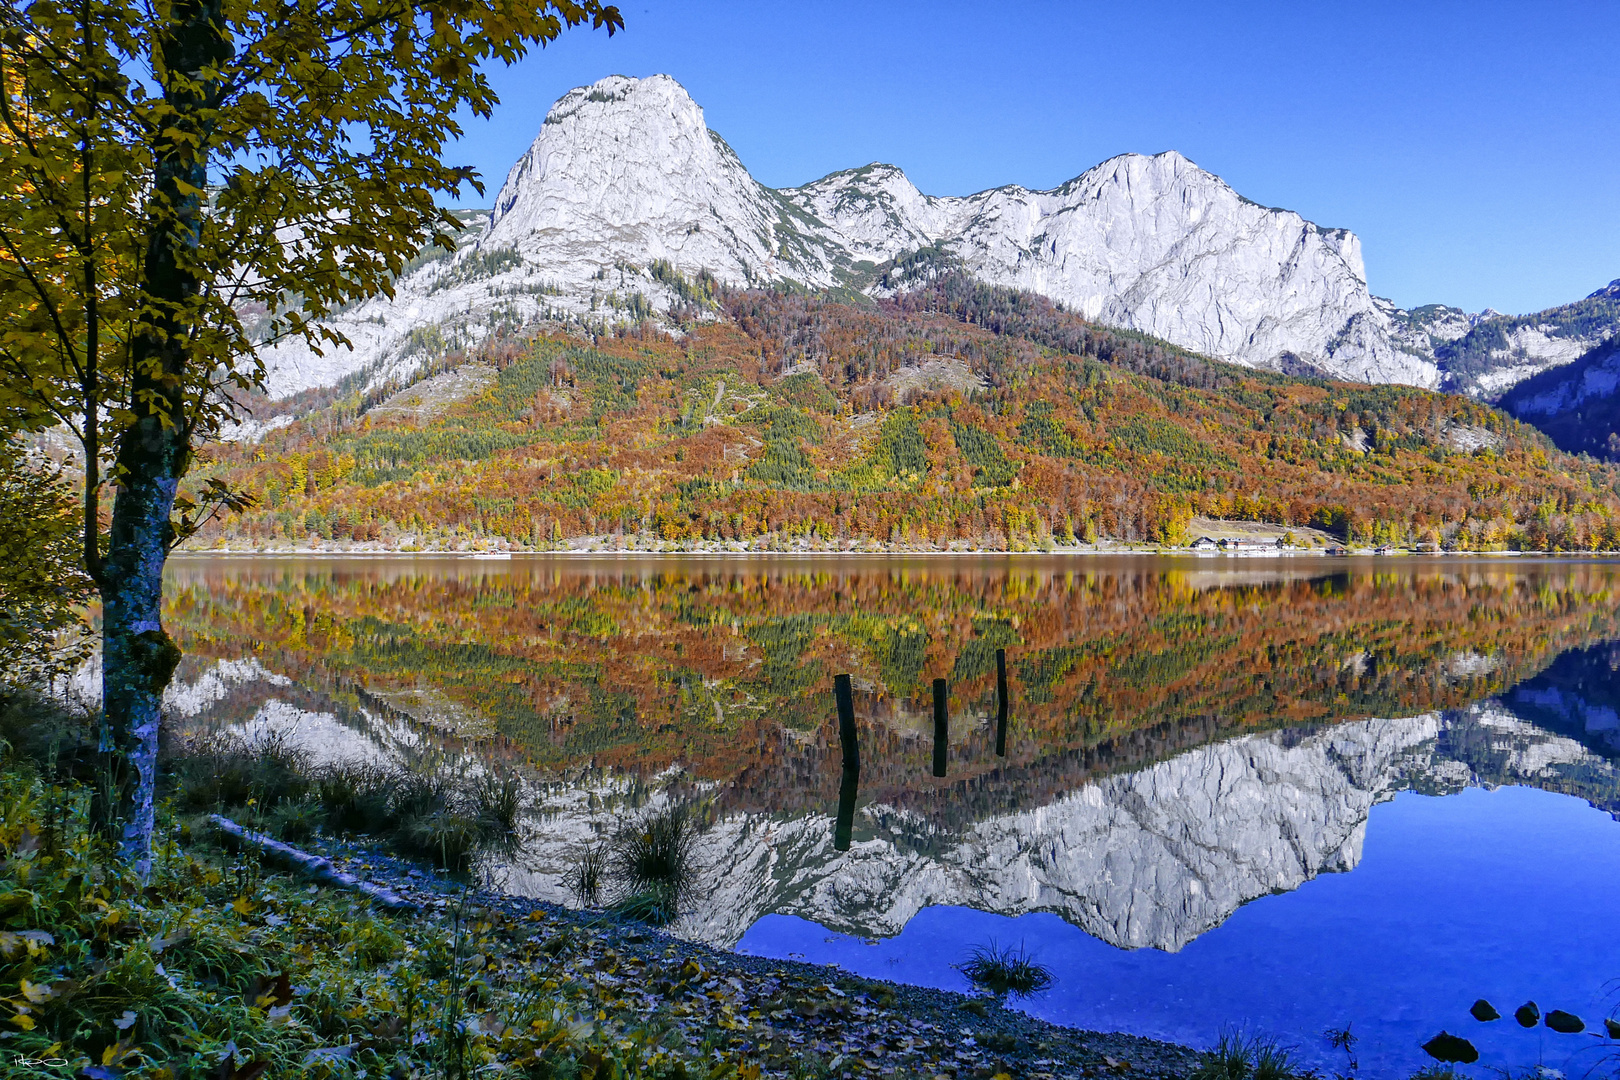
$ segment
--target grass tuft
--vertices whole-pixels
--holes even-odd
[[[473,787],[473,797],[478,816],[493,828],[507,832],[514,832],[522,809],[522,782],[514,775],[488,771]]]
[[[675,920],[679,914],[678,909],[672,905],[668,897],[659,891],[646,891],[629,895],[619,900],[611,909],[613,913],[623,918],[645,923],[652,926],[664,926]]]
[[[654,915],[661,926],[677,917],[697,877],[695,852],[698,830],[686,805],[677,803],[622,824],[609,843],[609,862],[622,890],[622,898],[616,909],[633,918],[632,909]]]
[[[1314,1074],[1301,1068],[1294,1058],[1295,1049],[1263,1035],[1256,1035],[1246,1038],[1242,1034],[1228,1031],[1220,1035],[1215,1046],[1201,1054],[1199,1064],[1190,1076],[1190,1080],[1301,1080]]]
[[[390,808],[397,779],[396,773],[368,763],[336,763],[318,770],[314,776],[315,795],[322,808],[326,824],[337,831],[352,832],[380,832],[385,830],[390,820]]]
[[[1029,997],[1043,992],[1051,987],[1055,979],[1050,969],[1034,960],[1021,944],[1017,947],[998,947],[993,940],[988,945],[975,947],[961,969],[970,982],[1001,997]]]
[[[576,864],[570,884],[578,904],[582,907],[595,907],[599,902],[606,872],[606,853],[600,845],[592,845],[582,852]]]
[[[219,811],[231,807],[257,805],[267,810],[283,802],[300,802],[311,790],[308,755],[294,746],[284,732],[270,731],[250,740],[230,733],[195,736],[181,741],[173,757],[177,801],[182,809],[193,811]]]

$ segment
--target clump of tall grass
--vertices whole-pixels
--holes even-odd
[[[1228,1031],[1221,1034],[1214,1047],[1201,1053],[1198,1065],[1190,1075],[1190,1080],[1301,1080],[1314,1074],[1302,1068],[1294,1058],[1295,1049],[1263,1035],[1256,1035],[1246,1038],[1242,1034]]]
[[[686,804],[674,803],[621,824],[608,843],[608,864],[622,894],[615,908],[621,915],[662,926],[678,917],[697,879],[696,845],[700,829]]]
[[[182,739],[173,756],[176,800],[184,810],[213,811],[242,806],[260,806],[262,814],[278,804],[300,802],[311,792],[310,763],[307,753],[294,746],[285,732],[270,730],[250,739],[233,733],[206,734]]]
[[[25,761],[54,778],[93,780],[99,710],[94,704],[76,700],[66,701],[33,689],[11,690],[0,689],[0,759]]]
[[[390,810],[394,792],[398,785],[398,772],[371,763],[355,762],[337,762],[315,771],[314,778],[315,798],[322,808],[327,826],[337,831],[361,833],[385,832],[390,823]]]
[[[1043,992],[1051,987],[1055,979],[1050,969],[1036,961],[1024,948],[1022,944],[1015,948],[1011,946],[998,947],[993,940],[988,945],[975,947],[959,969],[973,984],[1000,997],[1029,997]]]
[[[599,902],[606,876],[606,855],[601,845],[592,845],[582,852],[573,870],[570,885],[578,904],[582,907],[595,907]]]
[[[494,851],[510,854],[518,848],[516,827],[522,811],[522,782],[512,774],[489,772],[470,784],[458,782],[439,769],[414,770],[361,762],[341,762],[315,767],[284,733],[271,731],[250,740],[231,733],[182,738],[172,749],[167,759],[177,805],[186,811],[226,813],[292,842],[323,831],[381,836],[403,854],[428,860],[445,870],[466,871],[481,852]]]
[[[410,854],[429,859],[442,868],[465,872],[479,853],[494,850],[510,855],[517,847],[516,825],[521,813],[521,782],[513,775],[488,773],[470,785],[459,785],[441,771],[400,771],[389,774],[383,782],[390,825],[390,834],[396,846]]]
[[[487,772],[472,787],[471,797],[475,815],[479,823],[484,847],[508,855],[514,854],[521,845],[517,826],[522,814],[522,782],[517,776],[509,773]]]

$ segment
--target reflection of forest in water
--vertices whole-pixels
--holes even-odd
[[[1395,570],[1311,561],[1303,571],[1210,571],[1196,563],[1138,559],[1107,562],[642,562],[407,560],[182,560],[174,571],[167,623],[189,655],[182,677],[212,660],[251,657],[301,686],[508,741],[538,767],[591,765],[653,774],[678,762],[699,779],[724,781],[737,808],[783,811],[832,798],[837,786],[831,676],[851,672],[863,742],[863,790],[885,801],[952,818],[968,806],[932,797],[938,786],[969,787],[978,813],[1034,804],[1096,773],[1137,766],[1235,733],[1366,716],[1402,716],[1469,704],[1513,686],[1567,649],[1620,635],[1611,568],[1596,564],[1413,563]],[[943,676],[951,683],[950,776],[931,779],[930,681]],[[1014,718],[1007,759],[995,759],[987,720],[994,708],[994,653],[1007,649]]]
[[[1420,561],[1380,565],[1312,561],[1301,569],[1210,571],[1192,561],[650,562],[403,560],[177,560],[167,624],[188,653],[172,707],[195,722],[231,725],[303,717],[309,739],[398,758],[496,756],[534,766],[541,811],[518,888],[559,899],[572,854],[673,774],[704,792],[715,824],[706,843],[725,900],[696,935],[728,942],[766,911],[794,911],[860,933],[894,933],[922,905],[955,901],[1004,911],[1054,909],[1108,941],[1176,948],[1250,898],[1356,862],[1368,808],[1400,788],[1442,792],[1472,783],[1531,783],[1620,809],[1612,756],[1620,744],[1609,640],[1620,638],[1612,569],[1601,564]],[[831,679],[852,674],[862,762],[852,851],[834,851],[830,826],[841,778]],[[950,681],[949,775],[933,778],[932,678]],[[995,651],[1006,649],[1013,712],[1007,757],[994,756]]]

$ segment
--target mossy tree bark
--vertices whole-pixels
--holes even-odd
[[[193,360],[191,334],[203,287],[197,269],[207,183],[207,124],[219,86],[215,72],[231,54],[219,0],[182,0],[172,8],[171,32],[160,46],[159,74],[165,102],[172,107],[171,124],[155,137],[153,205],[141,284],[148,308],[132,344],[131,396],[138,416],[119,437],[115,475],[117,485],[106,557],[102,568],[104,716],[100,796],[95,809],[98,826],[118,840],[120,855],[143,875],[149,870],[162,698],[180,658],[180,650],[161,626],[162,576],[175,533],[171,521],[179,485],[190,456],[193,422],[184,399]]]

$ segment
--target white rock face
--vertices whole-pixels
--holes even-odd
[[[1259,207],[1180,155],[1172,152],[1149,157],[1126,155],[1109,160],[1052,192],[1004,188],[959,200],[939,200],[957,210],[960,230],[941,239],[981,279],[1045,294],[1102,323],[1138,329],[1208,355],[1255,366],[1274,366],[1289,355],[1351,379],[1433,384],[1438,376],[1431,363],[1398,350],[1391,340],[1389,320],[1368,292],[1359,240],[1348,231],[1321,229],[1291,212]]]
[[[719,944],[732,945],[756,919],[771,912],[798,915],[832,930],[862,936],[893,936],[926,905],[952,904],[1010,915],[1049,910],[1116,947],[1177,951],[1256,897],[1296,888],[1322,873],[1351,871],[1358,865],[1370,808],[1413,786],[1448,791],[1483,782],[1466,762],[1447,755],[1439,745],[1447,731],[1461,727],[1484,733],[1510,783],[1554,779],[1558,767],[1574,765],[1614,776],[1614,767],[1574,740],[1550,734],[1493,702],[1451,713],[1341,724],[1294,743],[1276,732],[1203,747],[1141,772],[1099,780],[1035,810],[983,821],[932,857],[883,837],[884,807],[861,812],[879,823],[879,838],[835,852],[827,818],[721,821],[706,837],[711,900],[683,923],[683,932]]]
[[[592,273],[627,262],[642,266],[660,258],[691,272],[706,268],[724,281],[777,280],[802,268],[782,253],[778,237],[784,204],[751,178],[729,146],[707,128],[701,110],[674,80],[661,76],[640,80],[616,76],[568,93],[552,107],[528,153],[515,164],[496,198],[490,225],[478,244],[481,250],[510,249],[574,288],[590,281]],[[824,268],[817,283],[831,282]]]
[[[1358,237],[1344,229],[1323,229],[1294,213],[1255,205],[1179,154],[1121,155],[1048,192],[1008,186],[965,197],[926,197],[892,165],[843,171],[796,189],[771,190],[753,179],[683,88],[666,76],[637,79],[615,76],[568,93],[551,108],[534,143],[508,174],[486,225],[453,257],[431,262],[399,281],[396,299],[371,301],[333,319],[356,349],[318,358],[298,344],[264,350],[273,394],[283,395],[364,369],[373,382],[411,370],[428,352],[475,344],[501,327],[547,317],[616,322],[664,312],[677,298],[676,284],[651,268],[661,260],[690,277],[703,270],[732,285],[793,280],[812,287],[872,287],[874,266],[935,243],[987,281],[1040,292],[1099,322],[1141,330],[1206,354],[1249,365],[1274,366],[1292,357],[1350,379],[1435,385],[1440,377],[1431,355],[1408,343],[1391,306],[1370,296]]]
[[[783,823],[772,835],[724,821],[708,836],[718,900],[693,917],[691,931],[709,941],[733,943],[759,916],[771,912],[801,915],[831,929],[877,937],[897,934],[923,907],[952,903],[1008,915],[1050,910],[1115,946],[1176,951],[1255,897],[1296,888],[1319,873],[1351,870],[1359,861],[1367,815],[1374,804],[1394,795],[1398,763],[1409,748],[1433,739],[1442,725],[1438,715],[1347,724],[1289,747],[1277,736],[1243,738],[1193,751],[1143,771],[1091,783],[1039,809],[981,822],[936,857],[924,856],[882,837],[835,853],[826,821]],[[872,807],[867,817],[892,816]]]

